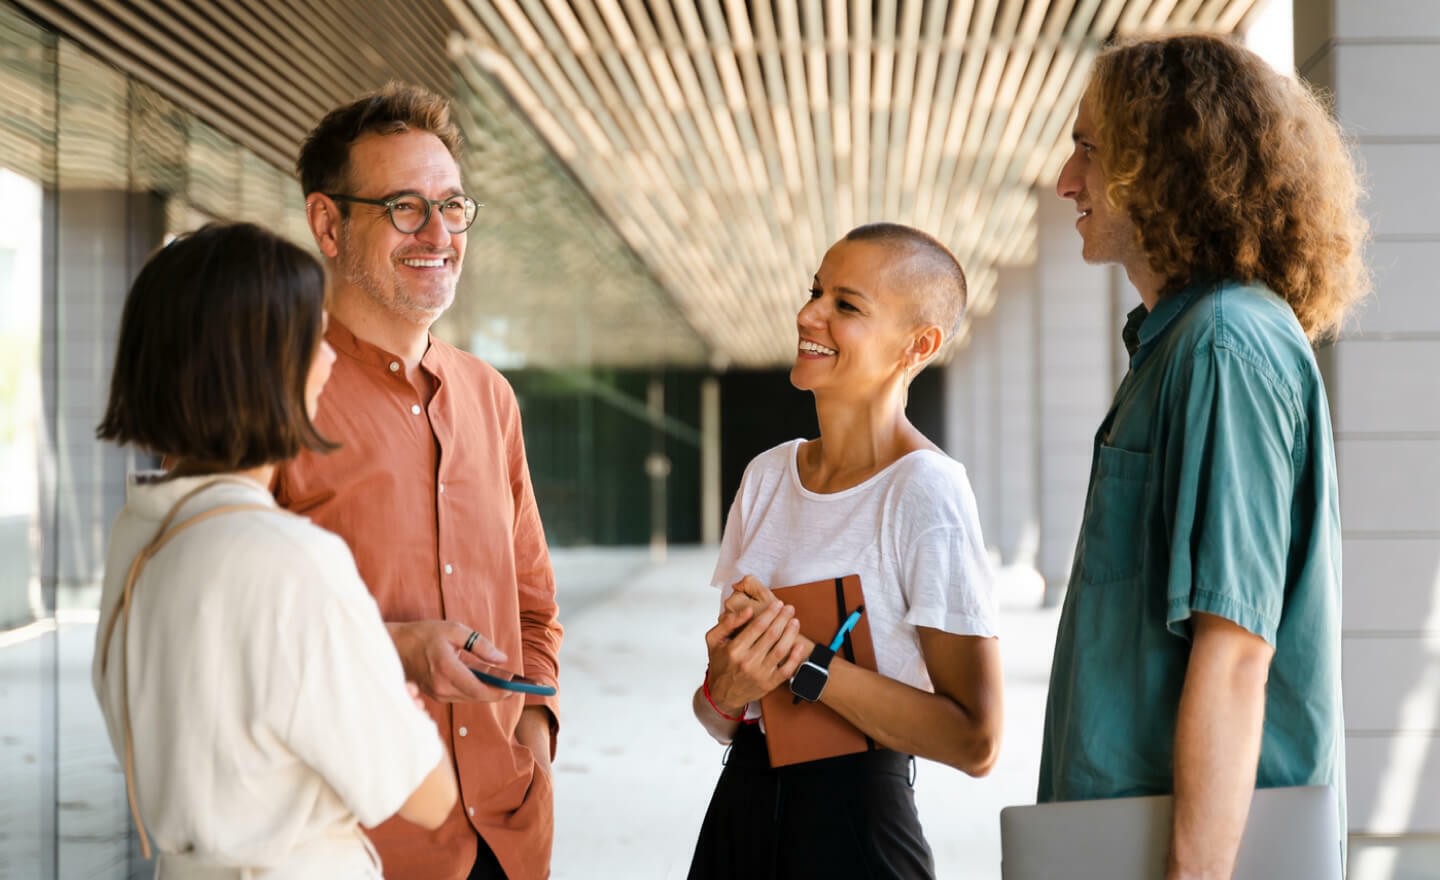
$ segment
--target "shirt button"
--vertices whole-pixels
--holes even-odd
[[[473,817],[475,810],[473,806],[467,807],[467,812],[469,816]]]
[[[467,728],[464,726],[459,727],[457,732],[460,737],[464,737],[467,736],[468,732]]]
[[[438,486],[438,492],[442,495],[445,491],[445,485],[442,481]]]
[[[389,370],[392,372],[396,372],[400,369],[400,365],[398,361],[392,361],[389,365]]]
[[[412,414],[417,415],[421,414],[421,407],[417,404],[412,404],[411,409]]]
[[[447,575],[453,573],[453,566],[450,564],[444,564],[444,571]]]

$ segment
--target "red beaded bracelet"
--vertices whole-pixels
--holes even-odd
[[[718,707],[711,694],[708,684],[708,667],[702,685],[702,691],[707,701],[713,710],[721,717],[731,722],[744,723],[744,708],[742,708],[742,716],[733,716],[726,713]]]

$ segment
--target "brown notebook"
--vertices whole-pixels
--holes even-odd
[[[867,736],[822,703],[797,702],[786,682],[762,699],[761,706],[771,767],[778,767],[874,749],[875,745]],[[795,607],[801,633],[816,643],[828,645],[843,622],[864,600],[859,575],[851,575],[806,584],[772,589],[778,599]],[[862,613],[857,624],[848,635],[836,655],[865,668],[875,671],[876,665],[868,613]]]

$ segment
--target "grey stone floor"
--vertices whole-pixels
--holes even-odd
[[[567,634],[562,656],[563,717],[557,776],[556,880],[667,880],[684,877],[696,831],[720,767],[721,749],[704,734],[690,715],[689,698],[705,664],[702,635],[714,619],[718,597],[707,586],[715,551],[697,548],[673,549],[662,564],[654,564],[644,548],[558,550],[555,564]],[[70,594],[58,626],[0,633],[0,880],[51,878],[106,880],[150,876],[130,851],[123,779],[109,747],[88,680],[94,633],[93,592]],[[921,761],[916,787],[921,817],[936,857],[939,878],[999,879],[999,808],[1033,801],[1045,690],[1057,613],[1039,608],[1039,581],[1017,570],[1001,573],[1002,646],[1006,685],[1006,734],[1001,757],[991,776],[977,781],[940,765]],[[1418,880],[1440,876],[1440,840],[1412,842],[1402,851],[1384,839],[1351,839],[1350,880]]]
[[[707,586],[715,551],[697,548],[672,549],[664,563],[655,565],[644,548],[559,550],[555,562],[567,635],[562,656],[563,719],[557,773],[556,880],[680,878],[687,868],[693,839],[720,767],[721,749],[703,733],[690,715],[689,698],[706,664],[702,636],[715,617],[717,596]],[[0,878],[126,878],[129,852],[123,779],[109,747],[88,681],[94,618],[82,610],[63,614],[59,629],[0,637]],[[919,806],[942,878],[999,878],[998,810],[1002,805],[1032,801],[1043,699],[1055,614],[1038,610],[1039,586],[1018,577],[1006,577],[1002,604],[1007,685],[1007,735],[1001,760],[990,777],[977,781],[939,765],[921,762],[917,783]]]
[[[564,717],[556,773],[557,795],[556,880],[596,880],[606,878],[684,878],[695,835],[720,768],[721,749],[700,728],[691,715],[690,697],[705,668],[703,633],[714,622],[719,596],[707,586],[715,558],[713,550],[673,550],[664,566],[642,566],[568,620],[562,674]],[[1013,571],[1002,576],[1002,646],[1006,679],[1006,735],[1001,757],[991,775],[978,781],[942,765],[920,761],[916,784],[920,815],[935,854],[938,877],[999,880],[999,810],[1004,805],[1033,802],[1045,692],[1057,612],[1039,609],[1040,583]],[[556,563],[564,595],[567,563]]]

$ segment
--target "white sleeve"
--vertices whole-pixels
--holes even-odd
[[[910,625],[927,627],[958,635],[996,636],[997,632],[993,574],[983,547],[977,547],[965,529],[959,526],[936,526],[921,534],[914,542],[904,561],[904,575],[902,586],[908,605],[905,622]]]
[[[304,647],[299,651],[298,691],[284,739],[297,756],[323,777],[364,826],[371,827],[393,816],[444,756],[433,720],[415,705],[406,688],[402,666],[375,603],[365,587],[346,548],[343,565],[337,560],[326,576],[333,581],[321,588],[328,594],[317,619],[307,622]]]
[[[958,503],[944,512],[947,520],[925,528],[911,538],[901,558],[903,577],[901,586],[907,601],[906,623],[940,630],[951,634],[993,637],[997,635],[997,608],[994,573],[983,541],[968,482],[955,487]]]

